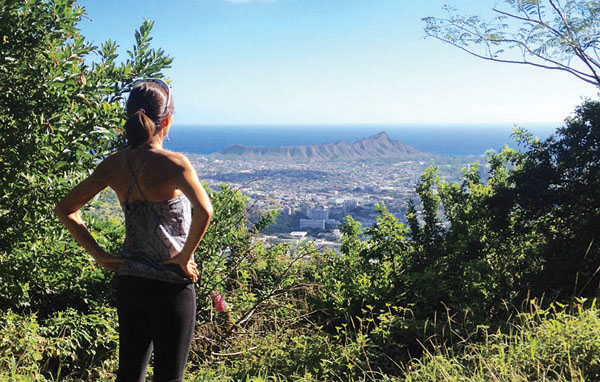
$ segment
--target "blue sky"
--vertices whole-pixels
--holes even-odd
[[[91,21],[83,20],[80,25],[83,35],[98,44],[109,39],[119,42],[123,53],[133,45],[133,33],[145,17],[155,21],[153,46],[162,48],[175,59],[173,67],[166,72],[172,83],[176,110],[175,124],[357,124],[390,123],[406,124],[487,123],[525,124],[535,122],[560,123],[584,97],[596,97],[598,91],[594,87],[563,73],[482,61],[433,39],[424,39],[422,16],[442,15],[442,6],[447,3],[459,8],[463,13],[487,15],[496,1],[476,0],[180,0],[173,1],[141,0],[112,1],[84,0],[79,3],[84,6]]]

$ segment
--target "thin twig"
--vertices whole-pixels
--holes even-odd
[[[210,354],[214,356],[226,357],[240,355],[244,354],[257,349],[258,347],[259,346],[255,346],[253,347],[252,347],[242,351],[230,353],[216,353],[214,352]]]

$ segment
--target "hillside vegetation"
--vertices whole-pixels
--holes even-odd
[[[586,100],[549,139],[541,141],[518,129],[514,137],[527,148],[519,153],[509,149],[489,154],[490,179],[483,182],[475,168],[466,168],[460,183],[442,183],[434,167],[424,172],[416,189],[420,201],[409,206],[406,227],[380,205],[378,223],[367,229],[348,216],[342,225],[341,254],[318,251],[309,244],[293,254],[285,244],[266,248],[253,238],[276,217],[273,211],[250,225],[243,194],[225,185],[210,194],[216,214],[195,256],[201,272],[197,285],[198,307],[197,324],[186,381],[587,381],[600,380],[600,312],[596,304],[599,280],[600,172],[600,101]],[[0,381],[110,381],[116,372],[118,337],[111,273],[100,268],[70,238],[51,213],[55,203],[107,153],[122,145],[123,97],[134,78],[156,76],[172,63],[162,50],[150,48],[152,22],[144,22],[136,33],[136,43],[125,62],[116,64],[116,43],[91,46],[76,28],[84,13],[73,0],[8,1],[0,3],[0,71],[0,224]],[[87,224],[103,247],[118,255],[125,229],[116,219],[90,218]],[[218,291],[228,304],[228,311],[218,313],[212,304],[211,291]],[[90,64],[88,55],[98,54]]]

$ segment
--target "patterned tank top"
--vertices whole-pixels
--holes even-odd
[[[191,223],[191,205],[187,198],[181,194],[170,200],[159,202],[151,202],[147,201],[138,183],[136,171],[129,167],[132,177],[132,185],[127,192],[126,201],[120,204],[124,212],[126,233],[122,254],[124,261],[117,270],[118,275],[136,276],[163,281],[178,283],[189,283],[193,281],[178,264],[161,264],[181,251],[187,238]],[[133,184],[137,187],[144,200],[128,202]],[[129,158],[127,158],[127,165],[131,167]],[[138,168],[142,167],[143,161]]]

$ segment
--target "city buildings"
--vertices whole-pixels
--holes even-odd
[[[279,232],[270,232],[270,235],[290,237],[291,232],[309,230],[307,235],[318,239],[318,235],[330,235],[330,240],[340,240],[331,235],[348,214],[365,227],[373,225],[379,215],[375,206],[383,204],[398,220],[405,221],[407,203],[411,199],[418,203],[414,187],[425,169],[433,165],[437,166],[441,179],[450,182],[459,180],[462,175],[462,169],[475,162],[475,158],[433,157],[428,160],[411,161],[386,159],[382,160],[336,161],[308,162],[264,160],[213,155],[188,154],[201,179],[216,190],[219,184],[226,184],[238,189],[248,197],[247,205],[257,212],[275,209],[280,212],[281,220],[285,216],[285,224],[276,224]],[[479,172],[483,172],[485,168],[478,167]]]

